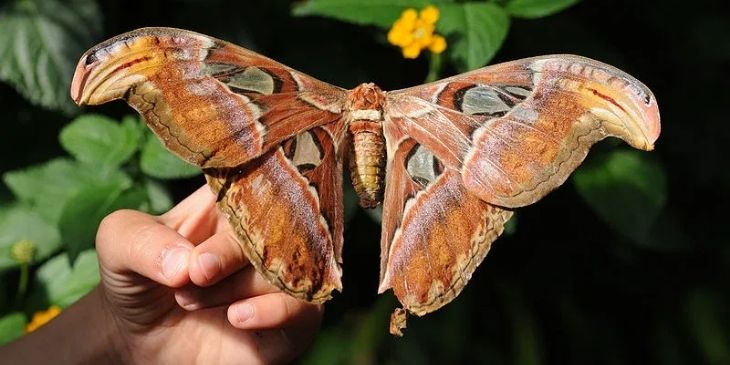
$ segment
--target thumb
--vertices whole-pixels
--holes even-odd
[[[176,231],[160,223],[157,218],[144,213],[132,210],[119,210],[105,217],[99,227],[96,240],[100,263],[104,271],[114,275],[122,276],[135,273],[165,286],[177,288],[189,283],[188,262],[193,245]]]

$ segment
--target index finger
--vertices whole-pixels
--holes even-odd
[[[222,219],[215,205],[216,201],[216,197],[211,191],[207,184],[202,186],[193,193],[167,212],[159,216],[158,220],[163,224],[171,228],[187,239],[195,245],[204,241],[222,229],[227,229],[226,222]]]

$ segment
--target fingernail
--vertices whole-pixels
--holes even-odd
[[[164,276],[168,278],[173,278],[176,274],[180,272],[187,262],[190,250],[186,248],[179,247],[177,248],[169,249],[164,255],[162,263],[162,271]]]
[[[243,324],[254,316],[254,308],[252,304],[247,303],[243,303],[236,306],[234,310],[236,314],[236,318],[239,324]]]
[[[179,305],[186,310],[192,311],[201,308],[199,300],[199,290],[195,289],[183,289],[185,290],[180,290],[175,293],[176,299]]]
[[[210,253],[205,252],[198,256],[198,263],[200,266],[206,279],[210,280],[217,276],[221,269],[221,262],[217,255]]]

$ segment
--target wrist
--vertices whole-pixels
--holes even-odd
[[[97,287],[77,302],[67,308],[57,317],[35,331],[0,349],[0,358],[9,363],[38,364],[118,364],[122,363],[118,345],[114,340],[116,326],[111,315],[106,309],[101,289]]]
[[[119,331],[117,331],[117,324],[105,298],[102,286],[98,286],[76,303],[66,309],[59,318],[57,322],[53,321],[48,324],[45,333],[40,333],[50,339],[54,339],[65,346],[60,347],[68,363],[101,364],[119,364],[124,363],[120,357],[120,347]]]
[[[94,351],[98,357],[98,361],[93,363],[116,364],[125,364],[129,363],[123,354],[128,354],[125,332],[119,329],[119,322],[115,313],[107,298],[102,285],[98,285],[93,291],[89,293],[91,304],[96,317],[94,324],[94,329],[99,337],[97,342],[98,350]]]

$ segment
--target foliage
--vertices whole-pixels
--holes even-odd
[[[438,363],[509,363],[524,364],[729,363],[730,295],[726,281],[730,258],[724,226],[730,176],[722,159],[730,134],[722,103],[708,103],[708,96],[723,93],[728,43],[711,36],[729,31],[721,10],[697,4],[694,12],[638,2],[579,2],[575,0],[306,0],[295,3],[279,0],[260,5],[254,13],[244,2],[173,2],[141,9],[119,1],[10,0],[0,5],[0,82],[0,105],[4,107],[3,144],[9,158],[1,160],[3,185],[0,195],[0,345],[20,336],[33,312],[55,305],[65,308],[97,284],[99,276],[92,243],[101,217],[116,209],[131,208],[159,214],[170,208],[175,200],[191,192],[187,184],[173,179],[195,177],[200,171],[171,155],[136,117],[123,116],[129,110],[119,105],[94,108],[95,114],[70,115],[81,112],[67,96],[73,68],[83,51],[102,39],[136,27],[157,24],[193,29],[242,44],[340,86],[373,80],[394,89],[484,66],[488,62],[551,53],[574,52],[612,63],[636,75],[654,89],[662,108],[664,130],[654,155],[627,150],[612,142],[599,143],[571,181],[538,204],[520,210],[492,251],[457,300],[425,319],[411,319],[404,339],[394,339],[386,334],[389,311],[397,304],[390,293],[375,299],[378,257],[378,212],[357,211],[351,189],[346,195],[348,229],[345,234],[345,292],[329,302],[323,329],[309,352],[298,361],[305,364]],[[397,47],[388,46],[386,34],[406,8],[421,9],[434,4],[441,12],[435,31],[448,40],[444,55],[405,61]]]
[[[10,83],[20,92],[32,101],[42,106],[72,113],[76,110],[68,96],[71,76],[76,62],[85,47],[101,34],[101,17],[95,0],[75,0],[63,2],[56,0],[19,0],[0,5],[0,79]]]
[[[66,308],[81,297],[98,283],[99,279],[98,264],[94,250],[86,250],[81,253],[72,265],[68,255],[64,254],[57,255],[40,266],[36,272],[34,286],[35,290],[29,295],[28,304],[32,309],[37,310],[43,309],[51,305],[56,305],[62,308]]]
[[[444,15],[440,25],[441,30],[446,34],[456,34],[457,38],[453,45],[451,55],[460,69],[464,71],[481,67],[491,60],[501,46],[507,34],[509,26],[509,19],[503,8],[491,3],[472,3],[468,2],[460,4],[445,4],[443,11]]]
[[[579,0],[513,0],[506,3],[505,9],[511,16],[531,19],[538,18],[554,14],[567,8],[577,3]]]
[[[9,308],[27,313],[53,305],[64,308],[72,303],[98,283],[98,271],[95,253],[92,249],[97,226],[104,216],[117,209],[128,208],[157,213],[165,211],[171,207],[172,201],[167,192],[155,179],[159,178],[191,176],[191,167],[173,156],[157,144],[148,142],[157,140],[140,120],[127,116],[120,122],[101,115],[85,114],[75,119],[62,129],[59,136],[60,143],[74,158],[58,157],[42,164],[4,173],[2,178],[16,198],[0,215],[0,272],[16,268],[22,272],[16,290],[16,299]],[[9,339],[18,335],[16,323],[19,317],[16,312],[9,312],[0,322],[5,324],[0,339]],[[22,244],[28,246],[28,260],[20,259],[13,248]],[[147,173],[143,164],[164,167],[164,173]],[[32,266],[35,270],[33,282],[23,279]]]
[[[352,0],[316,0],[303,2],[294,8],[293,14],[299,16],[306,16],[317,15],[329,17],[361,25],[373,25],[385,29],[389,28],[405,8],[422,8],[431,3],[427,0],[374,0],[370,1]]]
[[[449,56],[459,70],[464,71],[478,68],[488,63],[498,51],[507,35],[510,26],[509,15],[526,18],[538,18],[552,14],[575,4],[578,0],[512,0],[501,3],[486,1],[468,1],[464,2],[415,0],[382,0],[372,1],[350,0],[309,0],[294,8],[293,14],[300,16],[316,15],[329,17],[361,25],[371,25],[382,28],[389,28],[405,8],[420,9],[431,3],[440,9],[442,16],[438,26],[438,31],[448,36],[453,46]]]
[[[7,343],[19,337],[23,334],[26,321],[25,314],[17,312],[13,312],[5,315],[0,319],[0,345]]]
[[[144,173],[150,176],[162,179],[168,179],[192,177],[201,173],[198,168],[183,161],[168,152],[163,146],[157,138],[147,138],[140,157],[140,167]]]
[[[0,270],[18,267],[22,264],[12,256],[12,248],[16,243],[25,241],[30,243],[34,246],[33,261],[41,261],[47,258],[54,253],[60,248],[61,244],[60,232],[56,226],[49,223],[42,217],[33,210],[28,207],[20,205],[16,205],[3,211],[0,217]]]
[[[646,154],[635,150],[625,151],[621,150],[604,157],[602,161],[588,164],[575,173],[574,180],[578,191],[596,212],[618,231],[639,243],[646,241],[652,227],[665,203],[666,195],[666,181],[661,165],[649,159]]]

